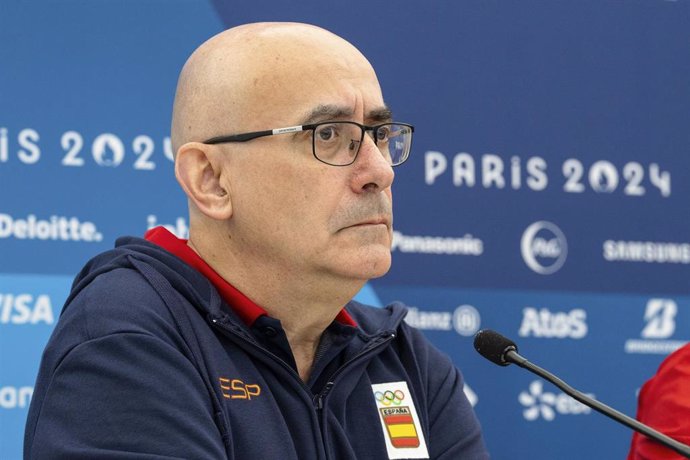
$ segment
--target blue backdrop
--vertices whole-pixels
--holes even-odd
[[[394,265],[387,277],[372,281],[361,295],[375,304],[401,299],[413,307],[407,321],[420,328],[462,368],[494,459],[539,459],[624,458],[631,434],[518,368],[499,368],[479,357],[470,346],[477,328],[492,328],[516,339],[524,356],[562,376],[567,382],[627,413],[634,414],[638,387],[652,374],[665,355],[690,339],[690,128],[690,3],[685,0],[491,0],[370,2],[183,0],[91,0],[37,1],[2,0],[0,14],[0,459],[20,458],[23,428],[42,348],[51,333],[75,272],[93,255],[112,246],[119,234],[141,235],[149,227],[165,223],[182,236],[187,230],[185,199],[174,181],[169,140],[169,118],[177,75],[187,55],[206,38],[232,25],[261,20],[293,20],[318,24],[350,40],[371,59],[396,118],[416,125],[412,159],[396,173]]]

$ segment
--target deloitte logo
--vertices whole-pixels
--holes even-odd
[[[94,222],[87,221],[81,221],[76,217],[69,217],[53,215],[46,219],[39,219],[35,214],[30,214],[24,218],[19,218],[0,212],[0,239],[11,238],[31,240],[40,240],[88,242],[102,242],[103,236],[98,230]]]
[[[529,391],[524,391],[519,394],[518,401],[525,407],[523,414],[524,418],[529,421],[534,421],[540,419],[550,422],[554,420],[557,414],[564,415],[570,415],[589,414],[591,409],[564,393],[557,394],[543,391],[543,382],[536,380],[529,385]],[[594,397],[591,393],[587,396]]]
[[[538,274],[547,275],[552,274],[559,270],[563,265],[567,257],[567,241],[564,234],[555,224],[545,221],[539,221],[530,225],[524,232],[521,239],[521,253],[524,261],[529,268]]]

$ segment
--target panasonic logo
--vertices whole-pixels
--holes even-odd
[[[391,251],[399,251],[403,253],[439,254],[456,255],[465,255],[478,256],[483,253],[484,245],[483,241],[468,234],[460,238],[448,237],[426,236],[413,236],[405,235],[398,231],[394,231]]]

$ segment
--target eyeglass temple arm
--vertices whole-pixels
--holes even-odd
[[[266,130],[264,131],[260,131],[235,135],[221,136],[214,137],[203,142],[205,144],[215,144],[233,142],[245,142],[256,138],[273,135],[273,130]]]

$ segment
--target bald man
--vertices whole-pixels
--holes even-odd
[[[25,433],[25,458],[344,459],[488,459],[474,411],[464,395],[462,376],[449,359],[403,322],[407,309],[397,302],[380,310],[351,301],[367,280],[386,274],[391,263],[393,167],[404,163],[410,152],[413,126],[393,120],[372,66],[354,46],[329,32],[306,24],[248,24],[224,32],[208,40],[192,54],[181,72],[173,110],[172,141],[176,153],[175,174],[188,198],[190,218],[189,240],[181,240],[160,227],[150,230],[144,238],[120,238],[114,249],[91,260],[79,274],[43,358]]]

